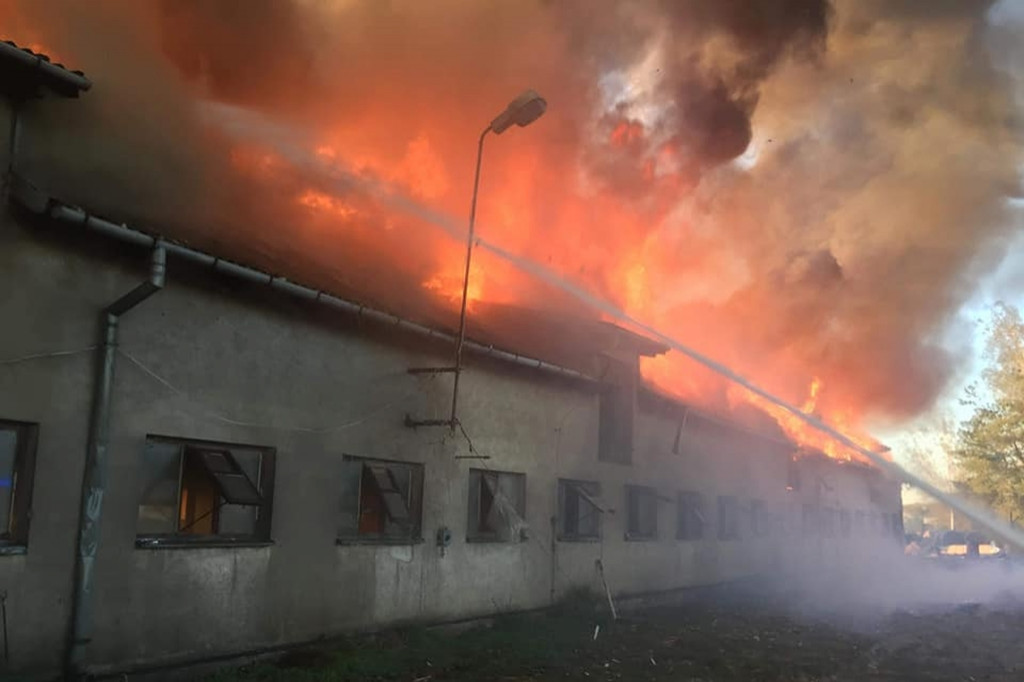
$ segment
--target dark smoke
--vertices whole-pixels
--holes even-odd
[[[1021,130],[1010,78],[991,63],[987,2],[887,0],[665,0],[490,3],[271,0],[83,3],[72,0],[0,0],[0,18],[14,40],[37,40],[94,78],[96,87],[79,101],[33,103],[23,171],[59,194],[100,211],[407,314],[446,304],[420,285],[458,266],[462,251],[421,220],[379,202],[356,182],[341,186],[308,168],[295,168],[259,136],[230,135],[208,116],[208,101],[232,105],[296,131],[296,143],[329,147],[329,159],[352,177],[384,184],[439,212],[465,219],[476,135],[513,94],[530,85],[548,96],[550,112],[527,130],[513,130],[488,145],[478,218],[488,239],[545,264],[796,402],[804,398],[812,376],[822,378],[821,413],[904,417],[929,407],[957,361],[934,341],[981,275],[993,268],[1013,230],[1005,197],[1020,192]],[[483,257],[484,297],[533,304],[555,300],[551,292]],[[708,399],[725,388],[696,381],[688,365],[677,364],[660,378]],[[310,189],[319,212],[296,200]]]

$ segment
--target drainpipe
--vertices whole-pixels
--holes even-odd
[[[65,667],[67,679],[77,679],[83,675],[84,655],[92,637],[94,621],[93,605],[94,567],[100,533],[101,515],[107,480],[108,443],[110,434],[111,406],[118,333],[120,317],[161,289],[165,281],[166,250],[163,242],[157,241],[153,249],[149,279],[105,308],[101,314],[101,337],[91,410],[91,420],[83,476],[81,505],[76,556],[71,619],[66,650]]]

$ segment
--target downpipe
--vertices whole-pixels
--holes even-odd
[[[84,660],[87,647],[92,638],[94,625],[94,568],[100,534],[103,500],[106,490],[112,395],[120,317],[164,287],[166,272],[166,250],[162,241],[156,241],[152,253],[150,272],[148,279],[108,306],[100,314],[101,335],[90,417],[90,425],[82,484],[82,492],[75,563],[72,606],[64,663],[65,680],[81,679],[84,675]]]

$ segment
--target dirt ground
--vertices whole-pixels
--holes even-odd
[[[798,605],[782,592],[765,597],[731,593],[706,596],[679,604],[629,612],[613,623],[601,603],[580,598],[549,612],[498,617],[492,624],[456,633],[418,629],[354,639],[315,650],[295,652],[275,662],[221,673],[212,678],[219,682],[265,680],[403,680],[411,682],[592,680],[755,681],[1010,681],[1024,681],[1024,605],[1008,598],[986,604],[966,603],[841,615]]]

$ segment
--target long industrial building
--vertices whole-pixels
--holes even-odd
[[[479,309],[492,323],[485,331],[471,327],[463,359],[457,424],[445,424],[453,395],[450,365],[454,332],[410,320],[234,262],[231,253],[200,252],[138,225],[117,224],[52,194],[19,172],[19,121],[25,96],[75,97],[91,86],[86,77],[7,43],[0,45],[0,76],[9,99],[2,116],[12,132],[3,151],[5,201],[0,218],[0,579],[7,647],[0,672],[57,676],[65,669],[98,673],[137,670],[263,651],[350,632],[413,623],[443,622],[550,605],[572,588],[609,589],[617,598],[715,584],[753,576],[813,570],[897,550],[902,532],[900,486],[869,467],[798,454],[796,445],[779,434],[756,432],[690,407],[645,385],[639,373],[639,358],[667,352],[659,343],[604,322],[557,320],[533,311],[496,305]],[[534,344],[499,332],[524,325],[536,330]]]

